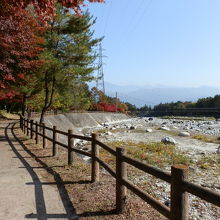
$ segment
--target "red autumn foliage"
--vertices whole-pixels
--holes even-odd
[[[25,80],[25,75],[32,70],[39,66],[42,62],[37,59],[38,55],[42,51],[41,44],[44,40],[39,35],[44,29],[36,19],[36,18],[29,14],[27,8],[29,6],[33,6],[41,21],[49,21],[55,14],[55,6],[57,2],[68,8],[72,8],[75,12],[80,13],[80,6],[84,5],[85,0],[0,0],[0,74],[0,100],[8,98],[16,97],[17,95],[15,91],[11,89],[11,84],[15,83],[18,84],[20,80]],[[86,0],[89,2],[104,2],[104,0]]]
[[[113,112],[124,112],[124,109],[120,108],[116,108],[116,105],[112,104],[104,103],[97,103],[99,104],[95,104],[95,106],[94,106],[97,111]]]
[[[33,5],[35,9],[35,10],[38,14],[43,20],[49,20],[55,13],[55,7],[56,3],[59,3],[63,5],[64,7],[73,9],[76,13],[80,13],[81,11],[80,6],[86,5],[85,4],[86,0],[0,0],[0,5],[1,3],[2,2],[6,2],[15,8],[24,9],[28,7],[26,6]],[[99,2],[104,2],[104,0],[87,0],[87,2],[92,2],[90,3]]]
[[[19,9],[19,13],[15,14],[14,12],[14,8],[7,4],[2,5],[0,4],[0,65],[0,89],[4,91],[0,91],[0,99],[12,97],[16,96],[15,92],[7,90],[16,84],[18,86],[20,82],[25,79],[25,75],[38,67],[43,61],[37,60],[38,56],[42,50],[41,44],[43,43],[43,38],[40,36],[44,30],[44,29],[36,19],[36,18],[29,14],[27,10]],[[3,12],[3,5],[5,13],[1,13]]]
[[[3,90],[0,90],[0,101],[3,100],[7,100],[9,102],[21,102],[21,94],[18,92],[12,89],[7,89]]]

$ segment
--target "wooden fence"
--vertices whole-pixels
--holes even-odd
[[[73,152],[90,157],[91,157],[91,178],[92,182],[99,181],[99,165],[105,168],[116,180],[116,209],[117,213],[123,213],[125,206],[125,202],[127,194],[127,189],[128,189],[141,198],[166,217],[171,220],[189,220],[189,212],[188,214],[189,206],[188,193],[192,194],[220,207],[220,194],[192,183],[188,181],[188,167],[184,165],[175,165],[171,167],[171,173],[165,172],[159,169],[126,156],[126,150],[121,148],[116,148],[116,151],[98,140],[96,134],[94,134],[90,137],[75,135],[72,130],[68,130],[68,132],[57,130],[56,125],[51,128],[44,125],[46,124],[38,124],[38,122],[20,117],[20,126],[23,132],[32,138],[35,137],[36,143],[39,143],[39,136],[42,137],[43,148],[46,148],[46,140],[52,141],[52,148],[53,156],[57,156],[57,149],[58,145],[67,149],[68,151],[68,163],[70,166],[73,162]],[[170,208],[160,202],[130,182],[127,177],[127,164],[131,165],[143,171],[171,184],[171,206]],[[116,170],[114,170],[106,163],[99,158],[99,147],[100,147],[116,157]],[[79,139],[89,141],[91,142],[91,153],[90,153],[74,148],[74,139]],[[67,137],[68,143],[67,145],[58,141],[57,136],[59,133]],[[51,131],[52,133],[52,138],[46,135],[46,130]]]

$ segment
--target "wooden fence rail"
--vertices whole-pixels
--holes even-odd
[[[40,125],[38,122],[34,122],[21,116],[20,119],[20,127],[23,132],[33,138],[35,137],[36,143],[39,144],[39,137],[42,137],[43,148],[47,147],[46,142],[48,140],[52,142],[52,156],[58,156],[58,146],[66,148],[68,153],[68,164],[70,165],[74,163],[74,159],[73,152],[90,157],[91,157],[91,179],[93,183],[100,180],[99,174],[100,172],[99,165],[103,166],[116,180],[116,209],[117,213],[122,213],[125,208],[127,193],[127,189],[128,189],[141,198],[166,217],[171,220],[189,220],[189,206],[188,193],[192,194],[220,207],[220,194],[200,186],[187,181],[189,168],[184,165],[175,165],[171,167],[171,173],[165,172],[159,169],[126,156],[126,151],[122,148],[116,148],[116,151],[111,148],[97,139],[97,135],[93,134],[89,137],[73,134],[73,130],[68,130],[68,132],[57,130],[56,125],[52,128],[45,126],[45,124]],[[171,208],[168,207],[151,196],[136,186],[127,179],[127,164],[128,164],[171,184]],[[99,149],[100,147],[108,152],[116,158],[116,170],[112,169],[109,165],[100,159],[99,154]],[[91,142],[91,153],[74,148],[74,139],[79,139],[89,141]],[[67,137],[67,145],[58,141],[58,133]],[[50,131],[52,137],[47,136],[45,131]]]

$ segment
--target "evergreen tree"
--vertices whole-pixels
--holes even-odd
[[[44,104],[42,110],[40,122],[41,124],[43,121],[44,115],[47,109],[51,107],[53,102],[54,94],[59,94],[60,97],[64,97],[69,100],[65,101],[67,105],[71,106],[71,99],[74,97],[70,94],[73,92],[74,83],[80,84],[78,82],[84,83],[92,80],[93,78],[92,74],[95,69],[93,64],[96,58],[96,54],[94,51],[94,47],[103,39],[93,39],[94,32],[91,30],[91,26],[95,23],[95,19],[86,12],[81,16],[74,15],[66,12],[65,8],[58,6],[57,9],[57,14],[53,21],[50,23],[50,27],[46,34],[46,38],[45,49],[42,55],[42,57],[46,62],[41,69],[39,76],[43,84],[44,94]]]

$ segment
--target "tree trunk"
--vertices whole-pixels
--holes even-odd
[[[26,94],[23,94],[22,107],[22,116],[24,117],[25,116],[26,104]]]
[[[51,84],[51,89],[50,86],[50,77],[49,79],[48,74],[46,71],[45,76],[45,83],[44,87],[45,85],[44,91],[45,89],[45,97],[44,106],[41,112],[40,123],[40,124],[44,123],[44,117],[46,112],[50,107],[52,104],[54,94],[55,86],[55,76],[53,76]]]
[[[45,123],[44,122],[44,118],[47,108],[44,107],[41,112],[40,120],[39,124]]]

